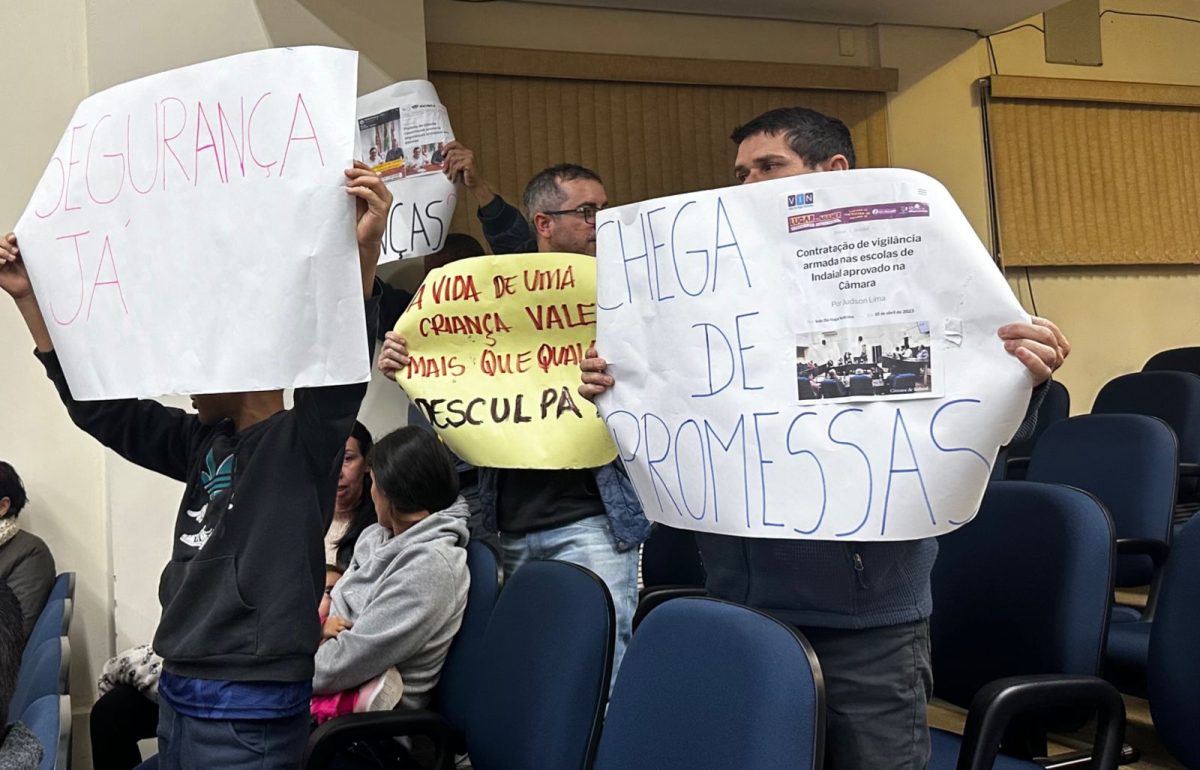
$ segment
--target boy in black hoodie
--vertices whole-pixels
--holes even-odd
[[[194,415],[147,400],[76,401],[71,395],[13,234],[0,238],[0,287],[12,296],[33,337],[40,358],[75,424],[128,460],[187,484],[177,515],[173,554],[160,580],[159,595],[163,610],[153,647],[165,660],[160,686],[159,768],[298,768],[308,731],[308,707],[320,630],[316,615],[324,586],[323,534],[331,520],[342,453],[367,387],[366,383],[295,390],[293,410],[284,410],[282,391],[193,395]],[[346,173],[348,194],[357,197],[357,229],[368,347],[374,338],[378,309],[375,268],[392,197],[376,173],[358,162]]]

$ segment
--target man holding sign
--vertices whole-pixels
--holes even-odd
[[[560,466],[479,468],[479,492],[485,528],[499,532],[504,570],[509,575],[530,559],[558,559],[579,564],[595,572],[608,586],[616,608],[617,630],[613,670],[615,674],[631,632],[632,617],[636,608],[638,548],[650,529],[628,479],[618,462],[597,468]],[[551,166],[532,179],[523,196],[534,223],[539,252],[595,255],[595,213],[608,204],[602,181],[594,172],[577,165]],[[389,331],[379,359],[379,368],[390,377],[411,364],[406,338]],[[462,148],[451,148],[451,164]],[[440,428],[437,417],[430,415],[435,426]]]
[[[933,538],[871,542],[744,537],[696,531],[706,570],[709,594],[761,609],[799,627],[814,647],[823,668],[827,700],[826,768],[924,768],[930,753],[926,708],[932,685],[928,622],[932,607],[930,576],[938,546]],[[849,131],[843,123],[802,107],[769,111],[734,131],[732,138],[738,145],[734,174],[744,184],[821,172],[854,169],[855,155]],[[1036,318],[1030,323],[1008,324],[998,330],[1005,349],[1028,369],[1036,386],[1045,382],[1069,354],[1069,345],[1054,323]],[[582,365],[581,395],[591,400],[615,385],[606,363],[593,349]],[[1036,397],[1022,430],[1030,430]],[[796,217],[799,224],[815,214],[804,212]],[[739,340],[740,352],[752,349]]]

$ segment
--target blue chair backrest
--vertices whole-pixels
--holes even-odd
[[[856,374],[849,377],[849,389],[850,395],[865,395],[869,396],[874,395],[874,390],[871,377],[865,374],[861,375]]]
[[[646,588],[666,585],[704,587],[706,580],[706,573],[702,563],[694,533],[689,530],[677,529],[657,523],[643,547],[641,557],[643,584]]]
[[[500,573],[496,554],[485,542],[471,541],[467,547],[467,563],[470,579],[467,601],[461,625],[448,651],[436,692],[434,707],[461,733],[465,733],[470,703],[477,686],[478,667],[485,656],[484,636],[500,590]]]
[[[1052,380],[1048,383],[1046,392],[1037,410],[1037,420],[1032,434],[1020,441],[1014,441],[1008,448],[1008,456],[1014,458],[1026,458],[1032,456],[1033,448],[1048,429],[1056,423],[1069,417],[1070,407],[1070,399],[1069,392],[1063,384],[1057,381]]]
[[[1178,451],[1174,431],[1162,420],[1142,415],[1101,414],[1075,417],[1057,423],[1046,432],[1034,450],[1025,478],[1029,481],[1063,484],[1084,490],[1096,496],[1111,515],[1117,538],[1143,538],[1167,541],[1170,535],[1178,482]],[[1150,584],[1154,573],[1153,564],[1148,556],[1120,556],[1117,563],[1116,586],[1136,586]]]
[[[56,766],[65,767],[65,757],[61,757],[61,751],[65,750],[64,733],[69,730],[69,714],[68,697],[52,694],[44,696],[29,704],[20,714],[18,720],[23,724],[37,737],[43,748],[43,756],[38,770],[53,770]]]
[[[1182,371],[1200,375],[1200,347],[1185,347],[1162,351],[1151,357],[1144,366],[1142,371]]]
[[[820,389],[822,397],[829,398],[834,398],[846,396],[845,390],[838,380],[831,378],[821,380]]]
[[[473,767],[479,770],[513,770],[517,768],[552,768],[556,770],[586,770],[594,757],[610,682],[614,634],[614,609],[606,586],[595,574],[577,565],[555,561],[530,561],[507,577],[486,631],[483,646],[487,652],[486,665],[480,668],[468,720],[467,745]]]
[[[74,600],[76,579],[76,572],[65,572],[58,575],[47,598],[47,602],[59,599],[69,599]]]
[[[69,624],[73,600],[66,598],[47,601],[26,641],[26,649],[37,647],[49,639],[54,639],[66,634]]]
[[[915,389],[916,379],[916,375],[909,373],[902,373],[896,375],[893,380],[892,390],[895,392],[911,392]]]
[[[806,377],[801,377],[797,379],[798,387],[798,397],[802,400],[813,399],[817,398],[817,394],[814,390],[810,379]]]
[[[819,666],[811,648],[796,629],[746,607],[708,598],[682,598],[669,601],[647,616],[634,635],[619,670],[604,725],[594,770],[650,768],[657,770],[690,770],[694,768],[814,769],[822,767],[824,696]]]
[[[1151,634],[1148,665],[1148,690],[1153,724],[1162,743],[1186,767],[1200,767],[1200,689],[1200,517],[1194,517],[1180,531],[1173,544],[1164,572]]]
[[[19,714],[33,702],[45,696],[66,694],[66,681],[70,658],[69,643],[65,637],[46,640],[35,648],[27,647],[23,653],[16,684],[9,706],[9,714]]]
[[[1175,431],[1179,444],[1179,458],[1181,462],[1191,463],[1200,462],[1200,376],[1179,371],[1154,371],[1123,375],[1112,380],[1103,386],[1097,396],[1092,409],[1093,414],[1141,414],[1161,418]]]
[[[1030,674],[1098,674],[1105,646],[1113,584],[1114,535],[1111,520],[1101,504],[1091,494],[1069,487],[1022,481],[990,482],[977,516],[962,528],[939,539],[940,550],[933,572],[934,609],[931,624],[935,696],[965,708],[982,685],[1003,677]]]

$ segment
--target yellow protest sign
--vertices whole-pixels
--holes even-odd
[[[429,273],[394,330],[406,338],[412,363],[395,375],[398,382],[453,452],[474,465],[486,467],[559,469],[598,467],[614,460],[617,450],[592,404],[578,395],[579,364],[595,336],[596,260],[583,255],[547,253],[480,257],[458,261]]]

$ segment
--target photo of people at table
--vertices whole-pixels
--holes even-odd
[[[866,400],[902,397],[909,398],[921,394],[932,394],[933,380],[930,328],[928,322],[918,321],[796,335],[796,369],[798,397],[800,401],[831,399]]]

